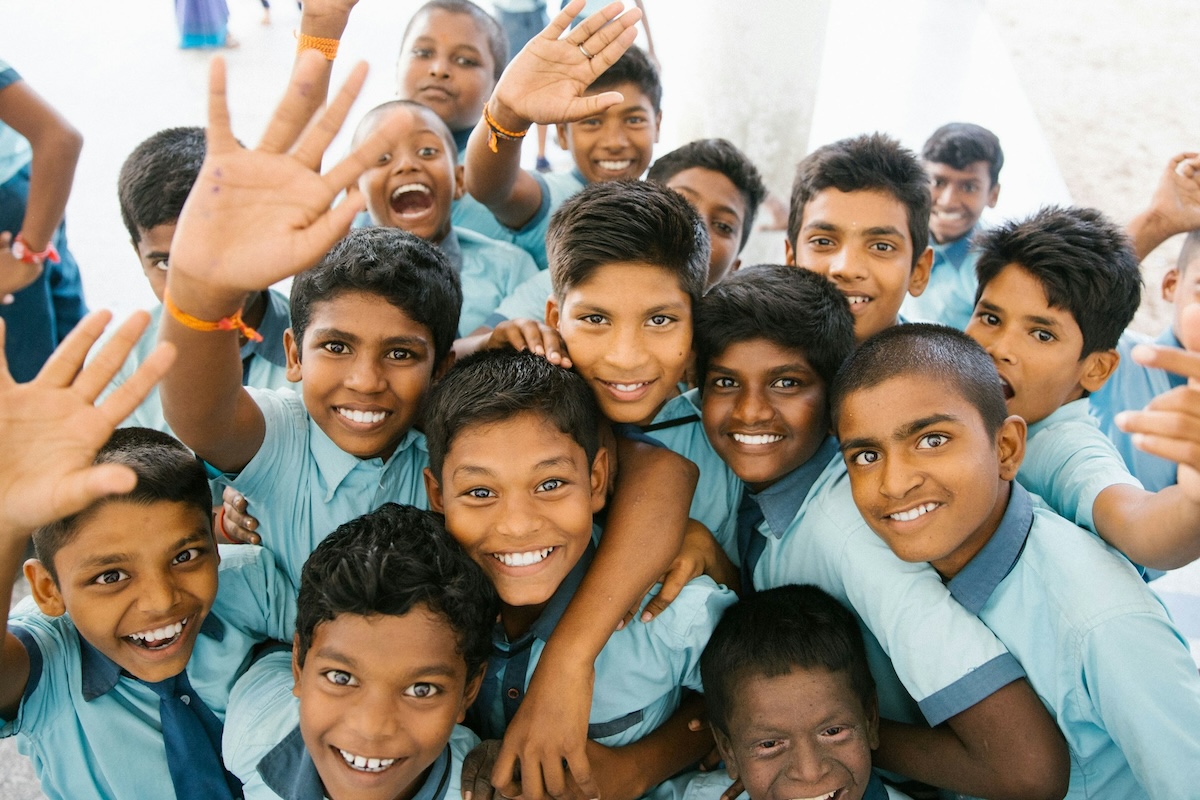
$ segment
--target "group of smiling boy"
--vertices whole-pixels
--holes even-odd
[[[1138,305],[1140,280],[1128,239],[1096,211],[1055,207],[975,236],[982,207],[995,203],[1002,156],[994,136],[976,126],[947,125],[926,146],[926,165],[885,135],[861,136],[818,148],[796,170],[784,265],[733,269],[764,190],[750,163],[726,142],[697,142],[660,159],[641,183],[658,125],[659,94],[634,82],[596,80],[629,61],[637,13],[608,8],[568,31],[576,0],[501,73],[497,50],[462,42],[495,37],[469,4],[439,0],[422,8],[405,36],[411,58],[454,64],[413,70],[410,98],[371,111],[349,155],[322,175],[315,166],[348,112],[364,70],[318,112],[311,87],[328,81],[328,62],[302,53],[287,93],[256,150],[244,150],[230,131],[221,63],[212,68],[208,132],[180,129],[153,136],[122,170],[122,212],[156,294],[159,346],[136,341],[151,320],[136,314],[85,360],[108,318],[88,317],[31,384],[0,380],[0,590],[7,595],[31,537],[37,557],[23,566],[34,597],[10,612],[0,663],[0,715],[54,797],[484,798],[490,796],[720,798],[736,780],[752,799],[903,797],[896,784],[984,797],[1189,797],[1200,782],[1200,677],[1180,635],[1138,570],[1175,568],[1200,556],[1200,490],[1188,425],[1200,401],[1187,384],[1108,414],[1135,446],[1180,465],[1170,485],[1145,491],[1089,414],[1088,402],[1114,373],[1164,367],[1200,379],[1195,355],[1166,347],[1118,360],[1117,343]],[[519,170],[520,134],[533,123],[557,123],[579,169],[569,181]],[[354,2],[305,3],[304,33],[341,35]],[[458,87],[449,71],[495,69],[473,117],[452,110]],[[215,546],[209,480],[231,486],[217,532],[262,545]],[[156,159],[172,147],[187,154],[174,199]],[[361,204],[334,198],[357,181],[374,225],[346,232]],[[265,342],[283,300],[267,288],[293,274],[289,314]],[[1197,334],[1195,312],[1180,312],[1175,335]],[[135,421],[174,432],[114,428],[136,410]],[[695,772],[715,747],[725,769]],[[499,245],[468,225],[490,217]],[[928,315],[967,329],[904,323]]]

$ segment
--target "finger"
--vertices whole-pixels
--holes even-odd
[[[1164,402],[1142,411],[1125,411],[1117,415],[1114,420],[1122,431],[1132,434],[1137,433],[1144,433],[1183,439],[1191,439],[1200,443],[1200,416],[1192,410],[1196,407],[1197,400],[1194,394],[1189,398],[1178,398],[1174,400],[1168,400],[1165,395],[1155,401],[1162,399]]]
[[[345,189],[355,183],[360,175],[378,162],[380,155],[390,150],[407,121],[404,115],[391,115],[324,175],[323,179],[332,193]]]
[[[244,506],[239,504],[245,502],[244,497],[235,489],[231,486],[224,486],[222,494],[222,500],[225,505],[236,511],[244,510]]]
[[[593,775],[590,763],[586,755],[586,751],[582,747],[567,755],[567,763],[572,777],[585,798],[600,798],[600,791]]]
[[[568,786],[561,759],[554,757],[548,757],[541,762],[544,791],[548,796],[557,800],[568,797]],[[526,800],[533,800],[528,782],[523,780],[523,795]]]
[[[1139,344],[1132,349],[1131,354],[1134,361],[1141,365],[1165,370],[1186,377],[1190,380],[1200,379],[1200,354],[1192,353],[1175,348],[1158,345]]]
[[[0,388],[6,388],[16,384],[16,382],[9,371],[5,349],[6,328],[3,318],[0,318]]]
[[[5,294],[0,300],[0,305],[10,305],[15,302],[15,298],[13,294]]]
[[[636,23],[641,17],[640,9],[632,9],[598,30],[583,43],[584,48],[594,56],[589,61],[597,75],[606,70],[626,52],[636,39],[637,35]]]
[[[726,791],[722,793],[721,800],[734,800],[738,797],[745,791],[742,780],[739,778],[733,782],[733,783]]]
[[[634,15],[639,19],[641,15],[640,9],[634,8],[626,12],[621,2],[613,2],[603,8],[590,15],[579,24],[566,39],[573,45],[587,42],[596,33],[604,28],[613,20],[626,15]]]
[[[227,98],[226,66],[222,57],[216,56],[210,61],[208,103],[208,125],[205,133],[206,141],[206,151],[211,152],[227,152],[241,147],[234,136],[232,130]]]
[[[323,155],[340,130],[365,81],[368,69],[366,61],[361,61],[356,64],[330,104],[319,111],[314,121],[302,134],[292,155],[314,170],[319,169]]]
[[[150,323],[150,317],[145,311],[138,311],[127,318],[79,372],[71,387],[91,402],[94,401],[122,367],[130,353],[136,346]]]
[[[56,387],[68,387],[77,375],[90,349],[100,336],[111,319],[111,313],[105,310],[100,310],[90,313],[83,318],[55,350],[39,372],[35,380]]]
[[[719,749],[713,748],[699,763],[700,770],[705,772],[712,771],[718,768],[722,759]]]
[[[1181,465],[1200,467],[1200,444],[1184,440],[1150,434],[1136,433],[1131,438],[1134,446],[1147,453]]]
[[[291,149],[313,117],[311,94],[319,72],[325,68],[324,57],[315,51],[305,50],[298,54],[293,71],[283,97],[278,104],[257,147],[259,151],[270,153],[285,153]]]
[[[114,427],[119,425],[140,405],[166,373],[174,362],[176,351],[173,344],[164,342],[158,344],[129,377],[109,395],[105,399],[98,407],[104,414],[106,420]]]
[[[501,795],[508,797],[513,797],[520,793],[520,786],[516,781],[517,755],[507,739],[502,742],[490,774],[490,785],[496,788]]]
[[[678,596],[683,587],[691,579],[693,570],[674,565],[666,577],[659,591],[644,608],[640,618],[642,622],[648,622],[668,607]]]
[[[572,364],[564,342],[557,330],[544,323],[538,323],[540,332],[549,360],[565,368],[571,368]]]
[[[573,20],[586,5],[586,0],[571,0],[560,12],[551,19],[549,24],[538,36],[555,40],[559,39],[568,28]]]
[[[64,517],[76,513],[104,497],[116,494],[126,494],[135,488],[137,481],[136,473],[128,465],[104,464],[90,467],[67,476],[56,483],[51,507],[56,517]]]

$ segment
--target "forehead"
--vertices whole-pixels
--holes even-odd
[[[941,162],[928,161],[924,162],[925,169],[932,178],[960,182],[974,181],[981,182],[986,186],[990,181],[990,167],[987,161],[979,160],[968,164],[962,169],[957,169],[948,164]]]
[[[444,9],[432,8],[419,13],[412,21],[408,39],[411,43],[423,40],[434,41],[454,47],[459,46],[473,47],[490,59],[491,55],[487,33],[471,14],[454,12]]]
[[[893,195],[885,191],[872,189],[847,192],[834,188],[827,188],[817,193],[805,204],[801,221],[801,229],[809,226],[828,227],[849,232],[860,232],[883,228],[894,228],[911,248],[907,207]]]
[[[702,202],[718,207],[724,207],[741,219],[745,216],[746,210],[745,198],[736,185],[723,173],[703,167],[692,167],[680,171],[665,181],[667,186],[681,193],[693,203]]]
[[[896,427],[937,415],[947,415],[971,425],[983,425],[981,413],[966,396],[957,382],[937,376],[908,371],[891,377],[884,381],[849,392],[842,399],[840,408],[842,412],[837,423],[839,438],[852,438],[852,432],[860,436],[872,431],[880,432],[881,436],[890,436]],[[858,410],[859,405],[868,413],[846,414],[847,409]]]
[[[848,670],[833,671],[819,666],[809,668],[796,666],[788,673],[772,676],[759,672],[746,672],[739,676],[730,715],[731,724],[740,722],[747,727],[761,721],[777,726],[782,719],[793,729],[808,728],[826,721],[831,714],[849,714],[861,722],[866,722],[866,709],[853,689]]]
[[[425,134],[436,136],[444,142],[448,147],[453,145],[453,140],[447,126],[432,110],[420,105],[412,105],[405,103],[390,106],[384,109],[371,112],[363,120],[355,134],[355,143],[358,143],[385,123],[391,122],[397,140],[404,137]]]
[[[1068,309],[1052,305],[1046,287],[1038,277],[1020,264],[1015,262],[1006,265],[981,289],[980,300],[1000,307],[1012,313],[1018,313],[1048,318],[1078,330],[1078,326],[1073,315]]]
[[[207,540],[211,535],[211,522],[208,515],[188,502],[163,500],[146,503],[137,503],[125,500],[108,500],[84,514],[75,524],[73,532],[54,557],[55,566],[61,573],[82,562],[118,555],[124,560],[153,559],[166,559],[174,556],[178,545],[186,540]]]
[[[177,222],[161,223],[149,229],[138,229],[138,239],[136,246],[139,253],[143,255],[151,253],[169,252]]]
[[[682,287],[680,278],[670,269],[652,264],[641,262],[614,262],[595,266],[587,277],[567,290],[564,299],[564,304],[576,304],[602,306],[608,310],[641,310],[652,307],[686,305],[690,310],[690,297]]]
[[[355,334],[365,339],[405,337],[422,339],[431,344],[433,340],[433,333],[425,324],[416,321],[404,310],[394,305],[385,297],[367,292],[355,290],[343,290],[331,296],[311,302],[308,325],[305,332],[306,340],[314,330],[332,329]]]
[[[598,88],[589,87],[584,94],[593,95],[611,91],[619,92],[623,97],[622,101],[603,112],[606,115],[627,113],[639,109],[654,114],[654,106],[650,97],[644,93],[637,83],[629,81],[624,81],[613,85],[609,85]]]
[[[309,653],[318,658],[351,658],[357,667],[369,673],[389,673],[403,675],[431,671],[461,673],[465,675],[466,663],[459,649],[459,636],[445,615],[433,612],[424,604],[414,606],[401,615],[376,613],[364,615],[343,612],[315,626]],[[396,642],[405,642],[405,647],[397,647]]]
[[[480,467],[497,474],[523,474],[531,468],[554,461],[556,467],[587,470],[586,456],[582,447],[572,436],[559,430],[556,424],[545,415],[536,411],[523,411],[501,420],[471,423],[459,429],[448,447],[443,470],[447,475],[459,468]],[[514,447],[513,442],[520,442],[520,447]]]
[[[748,373],[759,372],[767,372],[783,366],[793,366],[808,370],[813,370],[805,352],[799,348],[789,347],[764,337],[756,337],[729,343],[723,350],[712,357],[710,367],[716,366],[728,370]]]

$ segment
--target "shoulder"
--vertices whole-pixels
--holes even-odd
[[[21,75],[5,61],[0,58],[0,90],[5,88],[14,83],[22,80]]]
[[[737,596],[732,590],[717,584],[706,574],[687,582],[673,602],[649,623],[635,623],[625,628],[644,628],[647,635],[666,642],[673,646],[685,646],[699,638],[705,643],[723,612],[737,601]],[[659,583],[651,592],[655,594],[662,588]]]
[[[291,651],[280,650],[263,656],[236,682],[230,694],[223,734],[222,747],[228,768],[244,782],[253,774],[260,760],[295,729],[299,722],[299,703],[292,693]]]

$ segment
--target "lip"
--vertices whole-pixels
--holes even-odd
[[[185,616],[177,618],[170,622],[148,626],[130,634],[118,637],[121,643],[139,659],[145,661],[159,662],[169,660],[175,657],[192,638],[191,631],[196,627],[195,620],[198,615],[194,612]],[[180,631],[163,643],[151,648],[138,644],[134,638],[134,634],[146,632],[177,625],[181,625]]]
[[[634,158],[626,157],[624,158],[600,158],[592,160],[593,167],[598,174],[602,174],[608,176],[623,176],[628,174],[636,162]]]
[[[391,183],[387,188],[387,206],[390,216],[410,224],[435,215],[438,211],[438,197],[434,187],[424,180],[415,180],[411,178],[401,178]],[[430,199],[430,207],[414,212],[401,213],[395,210],[392,203],[397,190],[407,186],[417,186],[423,188],[410,191],[423,191],[424,195]]]
[[[442,85],[436,84],[431,84],[418,87],[417,94],[421,96],[450,100],[456,98],[456,93]]]
[[[499,571],[514,576],[525,576],[539,572],[547,567],[560,553],[562,549],[562,545],[549,545],[518,550],[498,551],[488,553],[490,564]]]
[[[658,379],[630,381],[610,381],[596,378],[596,382],[604,389],[606,393],[616,401],[629,403],[639,401],[645,397]]]
[[[856,315],[864,313],[869,307],[874,299],[860,292],[851,292],[842,290],[843,295],[847,300],[849,304],[851,312]],[[857,301],[852,298],[862,298]]]
[[[945,507],[945,503],[933,500],[924,500],[916,503],[908,503],[899,508],[884,512],[882,516],[883,521],[892,526],[913,527],[923,524],[930,515]],[[898,515],[906,518],[897,519]]]
[[[735,447],[753,452],[760,452],[771,448],[780,443],[786,438],[784,434],[772,431],[764,431],[750,432],[737,431],[726,434]]]
[[[352,431],[359,432],[372,432],[377,430],[386,423],[392,415],[392,411],[377,406],[347,405],[336,405],[332,407],[333,415],[341,425]],[[342,412],[346,412],[359,416],[380,416],[376,419],[355,419]]]
[[[1007,379],[1002,374],[1000,377],[1002,391],[1003,391],[1006,402],[1012,400],[1015,395],[1015,390]]]
[[[794,798],[791,800],[840,800],[840,798],[844,796],[845,791],[844,787],[839,787],[839,788],[820,794],[809,797],[801,798]]]

